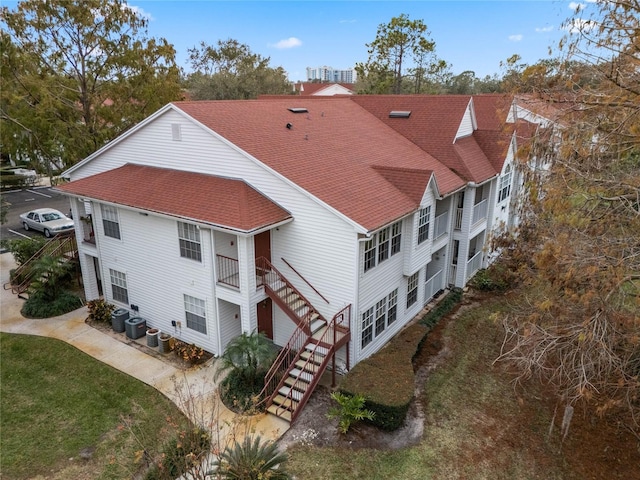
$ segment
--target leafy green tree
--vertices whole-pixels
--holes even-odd
[[[231,480],[286,480],[290,478],[289,474],[284,470],[283,465],[287,460],[287,453],[280,452],[276,443],[272,442],[262,442],[261,437],[247,435],[242,442],[237,442],[233,445],[226,448],[215,463],[217,470],[210,475],[221,474],[223,478]]]
[[[554,109],[558,126],[540,130],[531,150],[532,155],[547,159],[549,167],[541,176],[524,167],[525,184],[533,187],[521,218],[525,219],[509,257],[518,257],[527,292],[515,301],[513,310],[505,318],[506,340],[501,358],[518,367],[520,381],[537,378],[556,389],[557,401],[565,404],[569,413],[576,404],[597,415],[612,414],[636,434],[640,429],[640,225],[640,48],[640,1],[612,0],[591,5],[595,10],[590,20],[585,20],[581,11],[566,24],[576,30],[561,43],[563,56],[560,64],[542,64],[521,69],[521,83],[527,91],[535,93],[535,101]]]
[[[216,47],[201,42],[199,48],[193,48],[189,50],[189,58],[193,72],[188,75],[186,81],[187,87],[191,97],[195,100],[248,99],[256,98],[260,95],[267,94],[292,94],[292,88],[282,67],[273,68],[269,66],[270,58],[265,58],[252,52],[248,46],[233,39],[223,41],[218,41]]]
[[[363,395],[348,395],[338,392],[333,392],[330,397],[339,404],[337,406],[331,407],[327,414],[327,418],[332,419],[339,418],[338,429],[342,434],[346,434],[353,424],[353,423],[367,419],[372,421],[376,413],[364,408],[366,400]]]
[[[355,66],[359,78],[357,88],[360,93],[421,93],[428,78],[438,78],[446,73],[449,67],[447,63],[437,58],[435,54],[435,43],[429,36],[426,24],[421,20],[411,20],[407,14],[402,14],[397,17],[393,17],[388,24],[379,24],[375,40],[367,45],[369,58],[366,63],[360,63]]]
[[[36,237],[3,241],[3,245],[12,253],[17,264],[19,266],[23,264],[27,261],[45,245],[48,241],[47,239],[41,236]]]
[[[3,127],[0,133],[3,149],[15,157],[25,158],[40,164],[47,172],[53,164],[58,169],[69,167],[99,148],[168,102],[180,98],[179,71],[176,65],[174,48],[164,39],[150,39],[146,37],[147,20],[121,0],[23,0],[14,11],[4,6],[0,11],[5,28],[0,34],[2,54],[0,104]]]

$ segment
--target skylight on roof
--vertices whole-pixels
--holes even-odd
[[[411,111],[402,111],[396,110],[398,111],[391,111],[389,114],[389,118],[407,118],[411,115]]]
[[[288,110],[294,113],[307,113],[308,111],[308,109],[303,107],[292,107],[288,108]]]

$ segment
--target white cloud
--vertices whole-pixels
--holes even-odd
[[[584,10],[586,7],[586,5],[584,3],[574,2],[573,1],[569,3],[569,8],[572,10],[577,12],[580,11]]]
[[[522,40],[523,39],[523,35],[522,34],[519,34],[515,35],[511,35],[508,37],[509,41],[516,42],[518,42]]]
[[[566,24],[562,28],[568,31],[571,33],[588,32],[593,29],[597,27],[597,25],[595,21],[577,18]]]
[[[140,18],[142,18],[150,21],[151,20],[153,19],[151,14],[146,12],[145,12],[143,8],[137,6],[129,5],[125,3],[122,7],[132,11]]]
[[[286,49],[298,47],[302,45],[302,43],[300,39],[293,37],[289,37],[291,38],[281,40],[274,44],[269,44],[270,47],[274,47],[278,49]]]
[[[535,28],[535,32],[539,33],[543,33],[553,31],[554,26],[549,26],[545,27],[539,27]]]

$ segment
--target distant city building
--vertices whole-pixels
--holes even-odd
[[[355,83],[357,76],[355,69],[343,70],[334,69],[328,66],[315,67],[317,68],[308,67],[306,68],[308,81],[334,82],[335,83],[346,83],[351,84]]]

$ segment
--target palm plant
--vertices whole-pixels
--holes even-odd
[[[275,354],[272,343],[264,334],[255,331],[250,334],[244,333],[234,339],[228,344],[224,353],[220,358],[220,366],[217,375],[230,370],[236,374],[240,379],[248,384],[253,385],[258,381],[262,381],[261,375],[267,370],[274,358]]]
[[[70,262],[63,261],[60,256],[42,256],[34,265],[34,278],[38,279],[31,283],[31,289],[41,291],[46,299],[53,300],[57,297],[68,283],[69,277],[72,267]]]
[[[375,412],[364,408],[366,401],[365,397],[360,394],[351,396],[338,392],[333,392],[330,397],[337,402],[338,406],[332,407],[327,414],[327,418],[331,419],[335,418],[339,418],[338,429],[342,434],[346,434],[354,422],[365,420],[374,420]]]
[[[247,436],[241,443],[237,442],[226,448],[215,463],[218,473],[224,478],[230,480],[286,480],[290,478],[289,474],[281,468],[287,459],[287,455],[279,451],[276,442],[262,442],[260,436],[253,437]]]

